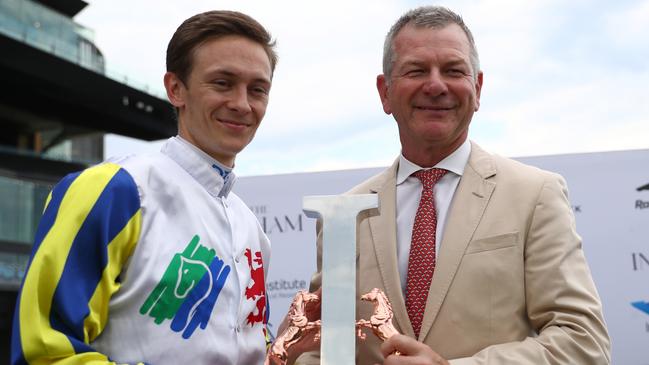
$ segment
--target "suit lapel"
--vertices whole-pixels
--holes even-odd
[[[372,243],[377,259],[382,282],[393,309],[395,324],[404,334],[414,337],[414,332],[407,313],[400,283],[396,250],[396,174],[398,163],[398,158],[393,165],[384,172],[383,179],[378,180],[376,185],[369,189],[378,194],[380,203],[380,214],[369,218],[369,223]]]
[[[483,215],[496,184],[486,179],[496,174],[495,165],[490,155],[472,143],[472,151],[452,201],[437,260],[434,276],[430,287],[419,340],[423,341],[430,330],[434,322],[459,266],[467,246],[471,240],[476,229]]]

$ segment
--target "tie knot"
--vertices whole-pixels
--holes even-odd
[[[431,190],[436,183],[448,172],[448,170],[437,168],[431,168],[433,169],[420,170],[412,174],[419,179],[422,183],[424,190]]]

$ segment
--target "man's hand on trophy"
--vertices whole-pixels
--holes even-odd
[[[294,363],[298,356],[305,352],[318,350],[320,342],[320,309],[321,289],[313,293],[301,291],[296,294],[291,305],[288,313],[279,327],[278,334],[267,355],[265,364],[269,365],[282,365]]]
[[[381,352],[385,359],[382,365],[449,365],[449,362],[438,354],[425,344],[407,336],[400,334],[395,334],[382,343],[380,348]],[[398,353],[401,355],[394,355]]]

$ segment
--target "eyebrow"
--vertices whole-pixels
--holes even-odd
[[[470,61],[460,57],[454,57],[441,64],[444,66],[463,65],[470,66]],[[413,66],[423,66],[427,65],[428,62],[422,60],[416,59],[409,59],[411,60],[407,60],[400,66],[404,67]]]
[[[422,68],[425,67],[425,62],[424,62],[417,60],[409,60],[396,67],[395,67],[394,71],[403,72],[412,67]]]
[[[208,71],[206,74],[207,78],[213,78],[219,76],[223,76],[233,78],[237,78],[242,75],[239,73],[233,72],[227,69],[219,68],[214,70]],[[254,77],[252,82],[259,82],[271,85],[271,80],[265,77],[261,76],[262,77]]]
[[[468,61],[462,58],[457,58],[459,59],[454,59],[444,63],[444,65],[449,66],[461,65],[466,66],[470,66],[470,62],[466,62]]]

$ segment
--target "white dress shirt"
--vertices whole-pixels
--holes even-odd
[[[401,153],[396,177],[396,213],[397,255],[401,286],[405,299],[409,256],[413,226],[422,191],[422,185],[420,180],[411,174],[423,169],[423,168],[409,161]],[[470,155],[471,145],[468,139],[451,154],[433,167],[450,171],[440,179],[434,187],[434,196],[437,215],[436,240],[436,254],[439,251],[448,211],[453,197]]]

